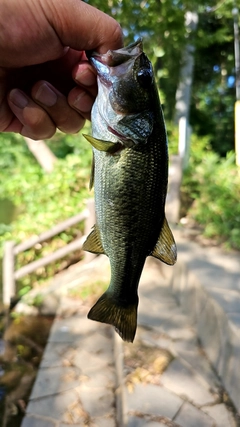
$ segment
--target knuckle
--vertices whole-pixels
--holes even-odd
[[[56,125],[58,128],[60,130],[65,133],[76,133],[80,131],[81,130],[85,123],[85,118],[84,118],[78,114],[76,116],[69,118],[69,116],[64,118],[61,119],[63,120],[58,120],[58,121]]]
[[[40,130],[38,128],[38,130],[26,127],[23,127],[21,133],[22,136],[28,137],[34,140],[47,139],[51,138],[55,133],[56,132],[56,128],[55,127],[47,128],[49,129],[44,128]]]
[[[24,125],[22,131],[22,135],[27,136],[34,140],[50,138],[54,135],[56,131],[56,127],[50,118],[46,113],[46,112],[40,109],[36,108],[37,109],[31,109],[31,114],[28,112],[26,113],[23,121]]]

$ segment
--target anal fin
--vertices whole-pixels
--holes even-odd
[[[150,254],[151,255],[156,258],[169,265],[174,265],[177,259],[177,249],[176,244],[174,238],[167,221],[165,217],[164,216],[163,224],[158,240],[153,250]]]
[[[100,234],[98,228],[96,224],[95,224],[92,231],[91,232],[88,236],[82,247],[83,249],[84,250],[92,253],[99,254],[105,254],[105,252],[102,245],[101,240]]]

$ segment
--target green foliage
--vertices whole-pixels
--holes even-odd
[[[0,220],[2,216],[0,227],[0,258],[1,258],[4,241],[9,240],[20,242],[49,229],[58,223],[80,212],[85,206],[86,200],[90,195],[88,187],[91,159],[92,155],[90,146],[80,134],[71,137],[58,133],[50,145],[59,143],[60,147],[71,147],[72,154],[68,154],[65,158],[59,158],[56,162],[53,172],[49,174],[45,173],[26,148],[23,138],[10,134],[1,134],[0,139],[0,145],[2,152],[0,156],[3,160],[4,167],[1,171],[0,189],[1,199]],[[18,268],[51,252],[61,247],[81,234],[83,225],[79,224],[61,233],[49,242],[44,242],[18,255],[16,268]],[[35,273],[24,278],[19,283],[19,289],[23,288],[21,294],[33,286],[36,282],[56,273],[69,263],[65,258],[58,262],[39,270]],[[1,210],[6,213],[6,204],[14,207],[14,215],[9,215],[4,220],[4,215],[1,215]],[[80,257],[79,251],[76,257]],[[72,259],[74,261],[74,255],[71,255]]]
[[[196,36],[195,45],[195,62],[193,82],[190,120],[195,132],[202,136],[207,135],[211,137],[209,139],[212,149],[224,157],[227,152],[234,149],[234,108],[235,96],[234,77],[233,20],[231,11],[233,6],[232,2],[223,2],[221,6],[208,13],[204,12],[199,15],[199,23]]]
[[[168,139],[168,143],[169,155],[174,155],[178,154],[178,142],[179,138],[178,133],[178,127],[171,122],[167,122],[166,125],[167,135]]]
[[[23,139],[20,135],[11,133],[0,133],[0,166],[1,180],[0,185],[2,184],[2,180],[8,177],[9,173],[13,172],[19,173],[20,169],[26,167],[24,165],[35,164],[35,160],[31,153],[28,149]]]
[[[234,153],[229,152],[225,158],[220,158],[219,155],[209,150],[209,145],[206,139],[195,139],[195,144],[193,140],[189,167],[184,176],[182,190],[183,194],[188,196],[193,202],[189,210],[188,215],[203,226],[203,232],[205,236],[212,238],[216,238],[220,243],[224,243],[226,247],[232,248],[240,250],[240,207],[239,200],[240,178],[240,170],[236,167]]]

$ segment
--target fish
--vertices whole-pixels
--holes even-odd
[[[97,72],[98,94],[92,108],[91,118],[92,124],[92,135],[83,135],[92,146],[93,152],[93,166],[90,187],[94,185],[96,218],[96,223],[83,245],[84,250],[97,254],[104,254],[109,257],[111,272],[110,285],[89,311],[87,318],[114,326],[116,331],[124,341],[133,342],[137,328],[138,286],[147,256],[152,256],[169,265],[173,265],[177,258],[177,248],[165,215],[165,205],[168,182],[168,144],[165,123],[153,71],[152,64],[143,50],[142,38],[119,50],[109,50],[105,55],[92,52],[88,55],[91,63]]]

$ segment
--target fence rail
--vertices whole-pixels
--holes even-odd
[[[94,202],[92,199],[87,202],[87,208],[83,212],[72,217],[58,224],[49,230],[18,244],[14,241],[6,241],[4,246],[3,263],[3,302],[5,305],[9,305],[12,297],[16,296],[16,280],[17,280],[33,272],[39,268],[47,265],[57,260],[82,247],[84,241],[95,221],[95,215]],[[84,236],[69,243],[54,252],[47,255],[22,267],[15,271],[15,260],[18,254],[27,250],[38,244],[50,239],[69,228],[85,220]],[[85,260],[89,261],[93,258],[94,254],[86,254]]]

